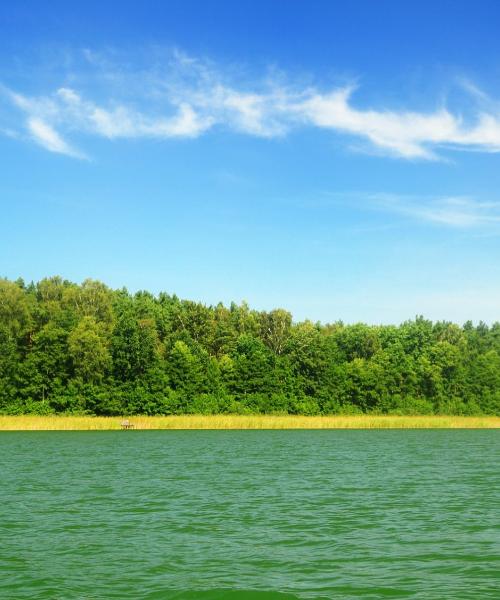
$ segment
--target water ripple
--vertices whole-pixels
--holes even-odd
[[[499,473],[500,432],[482,431],[199,431],[1,433],[0,438],[0,536],[0,597],[8,599],[100,599],[104,598],[268,600],[349,598],[478,599],[498,598],[500,564]]]

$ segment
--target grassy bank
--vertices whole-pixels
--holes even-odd
[[[500,417],[422,416],[358,415],[314,416],[302,416],[286,415],[282,416],[264,415],[182,415],[180,416],[137,416],[128,418],[136,429],[307,429],[396,429],[449,428],[453,429],[466,428],[500,428]],[[53,415],[49,416],[21,415],[19,416],[0,416],[0,431],[30,430],[121,430],[121,417],[104,417]]]

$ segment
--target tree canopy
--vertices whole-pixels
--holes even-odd
[[[432,322],[421,317],[398,325],[376,326],[361,324],[294,322],[287,310],[255,311],[245,304],[207,306],[164,293],[155,296],[144,291],[132,295],[126,290],[113,290],[100,282],[89,279],[78,285],[55,276],[27,285],[21,280],[0,279],[0,412],[8,414],[61,412],[95,414],[268,413],[315,414],[347,413],[442,414],[500,414],[500,323],[459,326],[449,322]]]

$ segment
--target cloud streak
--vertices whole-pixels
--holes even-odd
[[[480,201],[465,196],[443,197],[434,198],[378,193],[357,196],[364,201],[363,206],[411,218],[413,220],[459,229],[469,229],[490,226],[500,226],[500,202],[488,202]]]
[[[0,87],[0,97],[5,105],[18,111],[17,121],[32,140],[49,151],[80,158],[86,155],[75,147],[72,139],[82,134],[108,139],[129,138],[196,138],[216,128],[229,130],[240,134],[265,138],[275,138],[300,128],[313,128],[330,131],[345,144],[344,137],[365,141],[369,148],[401,159],[422,160],[440,160],[443,149],[490,152],[500,152],[500,108],[479,89],[468,83],[469,94],[477,100],[477,109],[465,117],[442,107],[426,112],[410,110],[390,110],[386,108],[360,108],[355,101],[355,87],[347,86],[326,90],[316,88],[285,85],[280,81],[267,80],[264,84],[256,82],[237,85],[208,63],[176,53],[161,75],[138,73],[122,76],[134,80],[135,88],[144,88],[148,92],[141,97],[131,98],[129,94],[116,95],[114,89],[94,100],[80,90],[64,86],[47,94],[31,96],[4,87]],[[12,132],[13,115],[8,128]]]
[[[77,158],[86,158],[83,154],[76,150],[69,144],[54,130],[52,126],[45,122],[41,119],[36,117],[30,117],[27,121],[27,127],[34,141],[46,149],[52,152],[63,154]]]

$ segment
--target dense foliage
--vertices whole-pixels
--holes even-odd
[[[280,308],[267,313],[250,310],[247,304],[209,307],[162,293],[157,297],[145,291],[130,295],[125,289],[114,291],[98,281],[87,280],[80,286],[55,276],[29,285],[0,278],[0,412],[14,414],[64,412],[93,414],[266,413],[317,414],[367,412],[411,414],[450,413],[459,414],[500,413],[500,323],[458,326],[447,322],[433,323],[421,317],[396,326],[293,323],[291,315]]]

